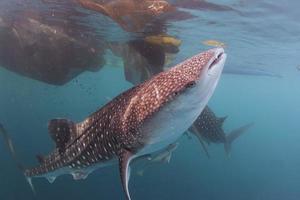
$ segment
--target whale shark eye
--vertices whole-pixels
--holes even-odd
[[[188,83],[186,87],[189,88],[194,87],[196,85],[195,81],[191,81],[193,82]]]

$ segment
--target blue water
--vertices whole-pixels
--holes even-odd
[[[203,50],[211,48],[201,43],[206,40],[217,40],[226,44],[225,50],[228,55],[225,67],[247,68],[256,67],[279,74],[282,78],[258,76],[223,74],[215,92],[209,103],[218,116],[229,116],[224,124],[226,132],[250,122],[256,123],[246,134],[234,142],[231,157],[227,159],[222,145],[209,145],[209,151],[212,157],[208,160],[195,137],[192,140],[184,136],[180,140],[180,147],[174,152],[170,164],[157,164],[149,167],[143,177],[136,175],[134,166],[129,186],[132,198],[147,200],[157,199],[248,200],[300,200],[300,132],[299,118],[300,112],[300,71],[296,70],[299,65],[300,44],[299,1],[269,0],[232,0],[230,1],[214,1],[234,8],[240,12],[226,12],[187,10],[198,17],[186,21],[174,22],[169,25],[168,34],[178,36],[182,41],[180,51],[170,65],[175,64]],[[112,98],[132,86],[123,76],[122,60],[107,54],[108,63],[98,72],[84,72],[64,86],[54,86],[23,77],[0,67],[0,121],[6,128],[10,134],[22,161],[29,166],[36,165],[35,154],[45,154],[53,149],[53,144],[47,132],[47,124],[50,119],[59,117],[80,121],[106,103]],[[125,199],[119,179],[118,165],[98,170],[82,181],[74,181],[71,176],[61,176],[52,185],[45,179],[33,179],[37,192],[35,198],[22,174],[18,169],[1,139],[0,148],[0,200],[29,200],[34,198],[43,200],[64,199],[76,200],[83,199]],[[112,28],[110,35],[117,37],[121,34]]]

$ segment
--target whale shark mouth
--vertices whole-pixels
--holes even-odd
[[[210,76],[218,76],[216,77],[220,76],[220,71],[222,71],[227,57],[227,55],[224,51],[223,49],[217,49],[216,52],[217,50],[216,56],[212,62],[210,64],[208,68],[208,72],[207,75]]]
[[[208,69],[210,70],[213,66],[217,65],[222,59],[224,55],[224,52],[222,52],[218,54],[216,59],[213,60],[213,61],[210,65]]]

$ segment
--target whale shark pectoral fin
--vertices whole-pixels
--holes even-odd
[[[76,138],[77,136],[76,124],[69,120],[65,119],[53,119],[49,122],[48,127],[49,133],[51,137],[55,142],[56,144],[56,148],[58,148],[59,152],[62,153],[65,151],[65,147],[67,143]]]
[[[31,189],[31,191],[32,191],[34,196],[36,196],[36,191],[34,186],[32,182],[32,178],[30,177],[26,177],[25,175],[26,180],[28,183]]]
[[[206,154],[207,158],[210,158],[210,155],[205,144],[201,135],[198,130],[195,126],[196,125],[192,125],[189,130],[190,131],[196,136],[201,145],[203,150]]]
[[[126,194],[127,199],[130,200],[131,200],[131,198],[129,192],[128,185],[130,177],[130,163],[134,158],[135,157],[134,154],[129,151],[123,148],[119,154],[119,166],[121,178],[123,189]]]
[[[196,136],[198,139],[201,145],[203,150],[205,153],[208,159],[209,157],[210,159],[210,155],[204,142],[200,135],[196,135]]]

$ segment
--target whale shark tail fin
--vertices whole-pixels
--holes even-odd
[[[3,137],[10,154],[15,162],[19,170],[24,174],[25,172],[25,168],[23,164],[20,160],[15,150],[14,144],[13,143],[9,135],[6,130],[3,126],[4,125],[0,124],[0,133]],[[35,189],[33,185],[30,177],[25,176],[26,179],[29,184],[34,195],[36,195],[36,193]]]
[[[250,128],[254,125],[254,123],[250,123],[248,124],[247,124],[236,129],[232,131],[228,134],[227,134],[225,143],[224,144],[224,148],[227,156],[230,157],[232,143],[240,136],[244,133]]]

